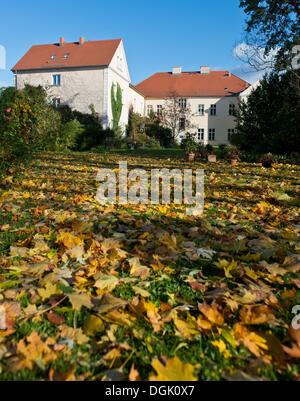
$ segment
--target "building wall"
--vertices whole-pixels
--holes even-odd
[[[84,113],[90,113],[89,105],[93,104],[97,113],[103,116],[104,112],[104,78],[107,68],[100,68],[88,68],[57,70],[18,72],[17,75],[16,84],[18,89],[22,89],[27,84],[34,86],[38,86],[40,85],[47,89],[49,98],[58,98],[61,100],[61,104],[67,104],[72,108]],[[52,86],[52,76],[56,74],[61,75],[61,86]]]
[[[192,114],[190,122],[192,126],[186,130],[189,132],[197,134],[200,128],[204,129],[204,142],[205,144],[209,143],[213,145],[226,144],[228,143],[228,129],[235,129],[236,125],[234,117],[229,115],[229,104],[234,104],[237,108],[238,102],[238,96],[233,96],[231,97],[227,97],[217,98],[213,97],[197,98],[187,98],[187,102],[190,106]],[[145,112],[147,113],[149,105],[152,105],[154,111],[156,114],[158,105],[164,105],[164,99],[145,99]],[[209,141],[208,138],[209,129],[215,129],[215,141]],[[216,116],[210,116],[210,106],[214,104],[216,105]],[[200,116],[198,112],[198,105],[204,104],[204,116]],[[182,132],[180,139],[185,135]]]
[[[129,103],[129,107],[132,107],[134,112],[137,113],[138,113],[143,116],[145,115],[145,100],[144,96],[139,93],[131,87],[129,87],[129,95],[128,99]]]
[[[112,126],[112,118],[113,120],[111,101],[111,88],[113,84],[117,85],[118,84],[120,85],[122,92],[122,102],[123,106],[119,124],[124,134],[126,127],[128,123],[129,103],[128,105],[129,99],[129,82],[121,76],[118,72],[113,69],[109,67],[108,72],[108,77],[107,81],[108,91],[107,114],[109,125]]]

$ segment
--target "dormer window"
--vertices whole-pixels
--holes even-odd
[[[63,57],[64,59],[68,59],[70,55],[69,53],[65,53]]]
[[[55,54],[51,55],[50,58],[51,60],[55,60],[56,56]]]

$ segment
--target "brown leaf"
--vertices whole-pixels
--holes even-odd
[[[48,314],[47,312],[47,317],[50,322],[56,325],[60,325],[64,323],[65,322],[65,318],[62,316],[52,311],[51,310]]]
[[[264,305],[247,305],[243,306],[240,312],[240,316],[242,323],[246,324],[247,325],[254,325],[274,322],[275,321],[275,317],[271,310],[268,306]]]
[[[215,303],[211,305],[211,306],[205,303],[201,304],[198,304],[198,307],[200,311],[208,320],[211,323],[218,326],[222,326],[224,323],[224,319],[222,314],[218,311],[218,307]]]
[[[20,315],[21,311],[20,304],[17,302],[6,302],[1,304],[0,305],[0,330],[9,330],[14,328],[15,322],[18,316]]]

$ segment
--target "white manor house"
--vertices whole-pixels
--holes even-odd
[[[120,122],[123,132],[128,122],[129,109],[144,116],[152,111],[160,115],[163,109],[165,100],[175,94],[183,106],[188,105],[191,111],[191,125],[190,132],[194,132],[199,141],[213,145],[226,144],[231,134],[235,129],[234,111],[240,99],[245,97],[249,90],[250,84],[227,71],[212,71],[207,67],[200,67],[198,71],[190,72],[182,71],[181,67],[174,67],[171,71],[156,73],[135,86],[132,85],[122,39],[93,41],[86,41],[81,37],[78,42],[66,43],[62,37],[57,44],[34,45],[30,49],[12,69],[15,76],[16,88],[21,89],[27,84],[46,88],[54,105],[68,105],[72,108],[84,113],[90,112],[90,105],[94,106],[96,112],[101,116],[104,127],[111,127],[112,120],[111,97],[111,88],[113,84],[121,86],[123,107]],[[183,123],[181,138],[184,134],[184,125]]]

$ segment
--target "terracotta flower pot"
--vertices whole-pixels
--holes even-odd
[[[192,152],[186,154],[188,163],[189,162],[193,162],[195,159],[196,154]]]
[[[237,165],[238,164],[238,160],[236,159],[231,159],[231,166],[233,166],[233,167]]]
[[[212,154],[208,155],[208,161],[211,162],[216,162],[217,160],[217,159],[216,155],[215,155]]]

